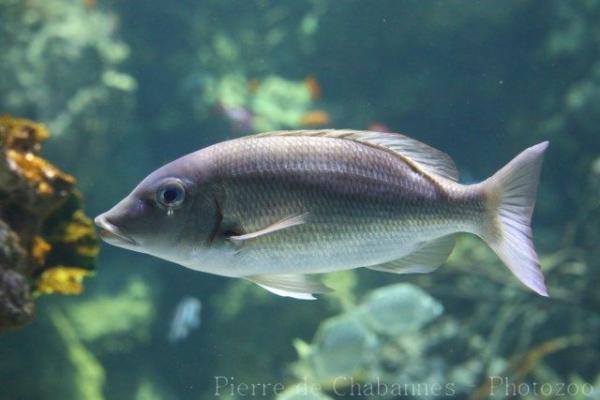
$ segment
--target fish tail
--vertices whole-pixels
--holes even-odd
[[[523,151],[490,178],[483,182],[482,187],[485,198],[486,222],[480,234],[487,243],[510,270],[522,283],[542,296],[548,296],[536,251],[532,239],[531,219],[534,207],[544,152],[548,146],[547,141],[531,147]]]

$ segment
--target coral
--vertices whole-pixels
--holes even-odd
[[[24,179],[35,185],[37,192],[41,195],[47,195],[49,196],[54,194],[54,188],[46,181],[52,180],[66,186],[72,185],[75,181],[72,176],[60,173],[58,169],[45,160],[32,154],[31,152],[23,153],[10,149],[7,153],[7,157],[10,167],[20,171]]]
[[[93,222],[81,209],[81,197],[78,192],[74,191],[67,195],[62,206],[50,215],[46,220],[43,227],[42,233],[53,249],[46,257],[46,266],[67,266],[72,267],[79,266],[88,269],[92,269],[99,251],[99,242]]]
[[[50,244],[40,236],[34,236],[31,250],[31,254],[33,258],[38,264],[42,265],[45,263],[46,257],[52,248]]]
[[[72,267],[52,267],[44,270],[37,282],[36,292],[42,294],[60,293],[61,294],[80,294],[83,290],[82,280],[86,277],[92,275],[91,271],[82,268]]]
[[[22,326],[33,317],[32,291],[40,294],[53,293],[75,294],[81,292],[81,279],[90,274],[98,249],[98,241],[92,222],[81,210],[81,197],[74,187],[76,180],[39,156],[41,144],[49,136],[45,126],[27,120],[1,116],[0,122],[0,224],[0,331],[10,327]]]

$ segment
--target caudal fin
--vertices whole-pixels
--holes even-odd
[[[549,143],[546,141],[526,149],[491,177],[483,182],[483,189],[486,197],[487,223],[481,234],[483,238],[504,263],[521,282],[542,296],[548,296],[538,259],[532,239],[531,218],[533,212],[543,158],[543,154]]]

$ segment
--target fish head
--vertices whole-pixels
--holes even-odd
[[[174,262],[183,263],[186,256],[205,247],[218,219],[218,211],[209,177],[199,164],[199,157],[195,154],[190,154],[162,167],[145,178],[131,193],[109,210],[95,218],[95,224],[100,228],[100,237],[109,244],[119,247],[148,254]]]

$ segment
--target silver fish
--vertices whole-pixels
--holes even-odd
[[[271,132],[223,142],[184,156],[158,169],[143,180],[127,197],[95,220],[104,239],[113,245],[148,254],[203,272],[249,280],[278,295],[313,300],[312,294],[329,291],[312,274],[366,267],[375,270],[396,273],[423,273],[433,271],[444,262],[453,249],[455,233],[471,232],[481,237],[522,283],[541,295],[548,296],[532,240],[530,225],[546,142],[528,148],[485,182],[468,185],[458,183],[458,171],[449,155],[401,134],[346,130],[308,130]]]
[[[202,305],[201,301],[193,297],[187,297],[181,300],[180,300],[175,309],[175,311],[169,327],[168,340],[173,343],[186,339],[194,329],[200,328],[201,318],[200,314],[202,309]]]

